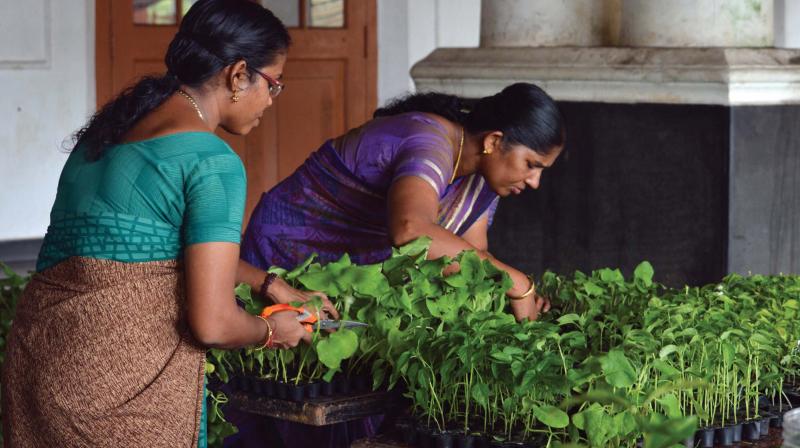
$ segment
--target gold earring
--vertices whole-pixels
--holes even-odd
[[[239,91],[234,91],[234,92],[231,98],[232,102],[234,102],[235,103],[239,101],[238,92]]]
[[[492,153],[492,149],[487,147],[483,150],[482,154],[483,153],[484,155],[488,155]]]

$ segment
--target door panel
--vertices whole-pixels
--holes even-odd
[[[293,42],[284,72],[284,80],[287,87],[263,116],[260,126],[246,136],[234,136],[220,130],[217,134],[225,139],[243,160],[248,176],[248,186],[245,224],[262,193],[290,174],[322,143],[367,120],[376,106],[377,98],[376,78],[377,66],[375,0],[261,0],[265,6],[279,1],[296,15],[297,26],[289,29]],[[96,66],[98,107],[144,74],[164,74],[163,58],[169,43],[178,29],[177,25],[144,25],[135,23],[133,1],[140,5],[156,3],[152,0],[96,0],[97,62]],[[174,0],[178,11],[184,11],[190,0]],[[136,20],[147,22],[140,7]]]
[[[287,84],[293,87],[286,89],[276,108],[278,129],[277,152],[278,178],[282,179],[289,175],[323,142],[346,131],[344,111],[345,97],[345,61],[295,61],[288,63],[285,76]],[[316,107],[307,107],[310,103]]]

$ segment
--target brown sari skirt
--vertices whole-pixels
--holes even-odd
[[[183,270],[176,261],[129,263],[80,257],[72,257],[34,276],[24,292],[10,333],[2,376],[3,435],[6,447],[196,447],[203,396],[204,349],[192,339],[186,322]]]

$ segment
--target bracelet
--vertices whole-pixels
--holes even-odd
[[[271,272],[267,272],[265,276],[264,280],[260,288],[259,293],[262,298],[267,299],[268,297],[267,292],[272,283],[274,282],[277,277],[277,274]]]
[[[264,321],[268,329],[267,336],[265,340],[264,344],[257,348],[257,350],[262,350],[266,348],[272,350],[274,341],[273,340],[273,329],[266,318],[259,315],[257,315],[258,318]]]
[[[531,284],[530,288],[524,293],[522,295],[518,296],[513,296],[509,295],[510,300],[522,300],[535,293],[536,289],[536,286],[534,281],[530,275],[526,277],[530,280]]]

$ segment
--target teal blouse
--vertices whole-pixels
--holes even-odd
[[[71,256],[82,256],[128,262],[141,262],[180,258],[184,247],[193,244],[207,242],[240,242],[246,192],[246,176],[242,161],[224,141],[212,133],[200,132],[185,132],[114,146],[108,149],[101,159],[91,162],[85,158],[85,148],[78,148],[70,154],[60,177],[56,199],[51,212],[50,222],[37,263],[37,271],[42,271]]]

